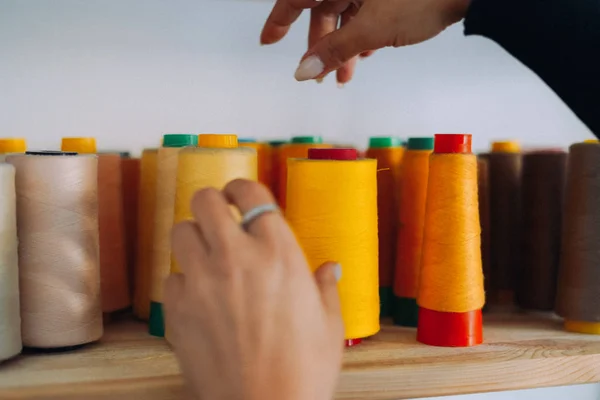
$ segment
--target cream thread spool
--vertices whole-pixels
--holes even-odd
[[[13,155],[6,158],[15,167],[18,227],[20,292],[23,346],[45,348],[61,348],[81,345],[99,340],[103,333],[100,292],[97,185],[97,157],[93,155],[78,155],[74,153],[52,152],[29,152],[24,155]]]
[[[379,319],[380,312],[378,270],[377,181],[377,161],[373,159],[357,159],[356,149],[335,148],[331,149],[308,149],[309,159],[293,158],[288,160],[286,217],[304,251],[311,270],[315,270],[326,261],[339,262],[342,267],[342,277],[338,286],[347,347],[359,343],[362,339],[374,335],[380,330]]]
[[[198,136],[189,134],[168,134],[163,136],[163,146],[158,149],[157,160],[155,195],[155,200],[153,213],[154,225],[150,263],[149,298],[149,333],[154,336],[164,337],[164,318],[162,308],[164,280],[169,276],[171,265],[171,230],[173,225],[178,155],[181,149],[187,147],[196,147],[198,143]]]
[[[11,358],[20,353],[22,348],[19,291],[18,253],[16,211],[15,176],[15,171],[12,165],[0,163],[0,361]]]

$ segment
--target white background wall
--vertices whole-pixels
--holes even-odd
[[[322,134],[326,139],[365,145],[368,136],[392,134],[406,136],[430,135],[437,132],[468,132],[474,134],[475,148],[484,150],[492,139],[517,137],[526,145],[567,145],[593,136],[535,75],[492,42],[482,38],[463,38],[461,24],[426,44],[400,49],[387,49],[360,63],[355,80],[340,90],[331,78],[322,84],[294,82],[293,73],[305,49],[307,18],[302,18],[283,42],[274,46],[259,47],[259,32],[270,9],[270,2],[190,0],[0,0],[0,136],[27,136],[31,148],[57,149],[62,136],[95,136],[103,149],[126,149],[138,152],[142,147],[156,146],[162,134],[184,132],[231,132],[261,138],[288,137],[295,134]],[[598,386],[580,386],[564,391],[556,389],[536,392],[540,399],[600,399]],[[472,399],[531,399],[529,391],[516,394],[476,396]]]

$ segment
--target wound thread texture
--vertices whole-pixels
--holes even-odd
[[[257,160],[256,151],[248,148],[186,148],[180,150],[176,177],[174,211],[173,223],[176,224],[193,218],[190,206],[193,195],[199,190],[210,187],[221,189],[228,183],[236,179],[242,178],[257,181]],[[179,273],[180,269],[176,261],[171,256],[171,273]]]
[[[22,351],[19,289],[18,251],[16,211],[15,171],[12,165],[0,163],[0,362],[13,357]]]
[[[272,165],[271,147],[268,143],[256,142],[239,142],[239,147],[244,147],[253,148],[257,153],[257,171],[258,181],[270,189],[272,184],[271,182],[272,170],[271,163]]]
[[[394,292],[397,297],[410,298],[416,298],[418,292],[425,214],[429,168],[429,158],[432,150],[407,150],[404,156],[401,172],[399,212],[399,227]]]
[[[489,177],[489,169],[487,157],[479,155],[478,160],[478,197],[480,218],[481,230],[481,245],[482,267],[484,278],[484,288],[486,293],[489,293],[491,286],[491,275],[490,244],[491,240],[490,223],[490,200]]]
[[[378,195],[377,199],[379,243],[379,285],[383,288],[391,288],[394,283],[394,273],[396,261],[396,253],[399,212],[399,176],[402,159],[404,152],[404,147],[388,147],[384,148],[369,148],[365,157],[377,160],[377,191]]]
[[[561,242],[561,229],[567,155],[564,151],[538,151],[523,154],[522,179],[522,255],[521,270],[519,274],[517,302],[520,307],[527,310],[550,311],[554,309]]]
[[[481,234],[478,207],[477,178],[477,158],[471,154],[434,154],[430,155],[426,211],[423,238],[423,245],[418,297],[418,306],[431,310],[449,313],[463,313],[481,309],[485,302],[481,256]]]
[[[600,143],[578,143],[570,147],[568,161],[562,235],[562,246],[556,308],[556,312],[566,320],[565,329],[586,333],[600,333],[600,258],[600,207],[598,207],[600,196]]]
[[[136,317],[146,321],[150,316],[150,289],[152,260],[151,257],[153,250],[153,241],[155,230],[155,208],[157,192],[157,149],[144,149],[140,161],[140,184],[138,202],[138,219],[137,256],[136,260],[133,305],[134,313]]]
[[[493,152],[488,155],[489,162],[491,229],[491,282],[490,305],[505,307],[514,305],[517,278],[516,274],[519,269],[521,244],[520,245],[521,223],[520,211],[521,199],[521,154],[514,152]]]
[[[377,161],[372,159],[349,161],[297,159],[288,159],[287,205],[286,217],[306,255],[310,267],[313,272],[324,262],[333,261],[342,264],[343,273],[338,285],[343,320],[345,328],[345,340],[370,337],[379,331],[379,313],[377,211]]]
[[[123,210],[124,214],[127,260],[129,290],[130,294],[134,294],[135,271],[135,267],[137,252],[138,223],[138,205],[140,177],[140,158],[122,157],[122,180]]]
[[[97,157],[93,155],[26,155],[7,156],[7,161],[14,165],[16,172],[16,187],[19,251],[19,266],[21,301],[22,339],[25,347],[56,348],[79,345],[99,340],[103,333],[100,290]]]
[[[100,250],[100,260],[102,303],[103,312],[109,313],[127,308],[131,305],[126,259],[125,238],[125,223],[123,214],[121,156],[117,154],[98,154],[98,215]]]

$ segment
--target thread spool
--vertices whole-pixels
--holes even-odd
[[[269,188],[271,188],[271,178],[272,174],[271,159],[271,146],[267,143],[256,142],[254,139],[239,139],[238,142],[240,147],[246,147],[253,148],[257,152],[258,180],[264,185]]]
[[[152,224],[153,235],[149,240],[150,247],[149,252],[150,258],[144,274],[147,278],[139,287],[145,287],[143,301],[150,306],[149,315],[150,315],[149,332],[152,336],[164,337],[164,320],[162,307],[163,297],[163,287],[164,281],[170,272],[171,262],[171,229],[173,225],[178,154],[183,147],[196,147],[198,143],[198,135],[174,134],[163,135],[163,146],[158,151],[155,161],[153,176],[154,191],[152,195],[152,207],[144,211],[144,218],[149,220]]]
[[[22,348],[19,291],[18,253],[16,211],[15,172],[13,165],[0,163],[0,285],[0,362],[13,357],[20,353]]]
[[[399,202],[399,171],[404,150],[398,137],[371,137],[366,153],[366,157],[377,159],[377,193],[379,252],[379,275],[380,317],[392,316],[394,275],[395,268],[398,225]]]
[[[478,197],[481,231],[481,247],[482,267],[484,278],[484,288],[487,294],[491,289],[491,271],[490,248],[491,237],[490,224],[490,200],[489,177],[489,168],[487,155],[480,154],[478,158]]]
[[[485,302],[481,254],[481,234],[478,203],[478,182],[477,157],[471,153],[471,135],[463,134],[435,134],[434,151],[430,157],[426,208],[418,299],[419,311],[417,334],[417,341],[428,345],[447,347],[465,347],[481,344],[483,340],[481,311]]]
[[[125,309],[131,305],[126,258],[125,222],[123,212],[121,170],[122,159],[119,154],[104,154],[98,154],[98,215],[100,250],[100,259],[102,306],[103,312],[109,314],[113,312]]]
[[[26,140],[22,138],[0,138],[0,162],[3,162],[8,154],[12,154],[25,153],[26,149]]]
[[[397,256],[395,269],[394,292],[395,299],[393,320],[396,325],[416,327],[418,320],[418,308],[416,299],[418,291],[423,235],[429,168],[429,158],[434,146],[434,139],[426,136],[417,138],[409,138],[407,148],[402,161],[399,195],[399,227],[397,243]]]
[[[174,211],[174,224],[193,218],[190,207],[190,203],[194,194],[199,190],[209,187],[220,189],[233,180],[242,178],[257,181],[257,160],[256,151],[249,148],[232,148],[230,143],[237,143],[236,135],[213,135],[205,140],[204,135],[199,135],[198,142],[210,147],[184,148],[179,152],[176,177]],[[172,256],[170,273],[180,273],[181,271],[176,260]],[[165,329],[165,339],[169,341],[169,332]]]
[[[24,346],[39,348],[62,348],[81,345],[99,340],[103,333],[100,291],[97,184],[97,157],[93,155],[79,155],[67,152],[28,152],[23,155],[12,155],[6,158],[16,169],[15,185],[16,189],[19,248],[19,263],[22,341]]]
[[[279,196],[278,198],[280,207],[284,210],[286,206],[287,186],[287,170],[288,160],[291,158],[307,158],[309,149],[314,148],[331,148],[332,146],[328,144],[323,144],[323,139],[319,136],[297,136],[292,138],[291,143],[282,145],[280,148],[279,171]]]
[[[560,256],[562,215],[567,156],[564,151],[546,150],[524,153],[522,165],[522,268],[519,274],[517,302],[520,307],[527,310],[538,311],[553,311],[555,304],[556,288]]]
[[[373,159],[357,159],[356,149],[309,149],[308,159],[292,158],[288,160],[288,181],[286,217],[306,255],[310,267],[313,272],[324,262],[335,261],[342,265],[343,272],[338,287],[345,330],[346,347],[360,343],[362,339],[376,334],[379,330],[378,246],[377,227],[377,162]]]
[[[157,149],[144,149],[141,156],[140,165],[140,180],[138,196],[137,240],[135,272],[134,274],[133,307],[134,315],[141,320],[147,320],[151,313],[149,289],[151,280],[153,245],[155,230],[155,212],[157,193]]]
[[[287,143],[287,141],[281,140],[268,141],[271,148],[271,189],[272,193],[279,204],[279,184],[280,176],[281,150],[281,146]]]
[[[97,153],[96,139],[92,137],[63,137],[61,143],[61,150],[64,152],[75,152],[81,154],[93,154]]]
[[[573,332],[591,334],[600,334],[600,263],[600,252],[597,247],[600,240],[600,209],[597,202],[600,197],[600,143],[579,143],[570,146],[568,160],[562,235],[562,244],[556,306],[556,312],[565,319],[565,330]]]
[[[520,240],[521,218],[520,214],[521,172],[522,157],[517,142],[494,142],[492,146],[492,152],[488,154],[490,187],[491,265],[491,283],[490,306],[499,309],[513,308],[515,301],[515,294],[517,278],[516,274],[519,270],[521,245]]]
[[[121,170],[122,174],[121,178],[122,182],[123,208],[125,227],[126,248],[129,289],[131,295],[134,291],[135,273],[134,275],[137,252],[138,222],[138,205],[140,177],[140,158],[131,158],[128,153],[121,153],[122,161]]]

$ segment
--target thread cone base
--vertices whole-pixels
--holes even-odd
[[[417,341],[430,346],[447,347],[467,347],[479,345],[483,342],[482,321],[482,314],[481,310],[477,310],[463,313],[439,312],[420,307],[417,335]]]
[[[379,287],[380,305],[380,318],[384,318],[389,317],[393,315],[394,305],[394,300],[393,289],[390,287]]]
[[[393,320],[394,324],[396,325],[408,327],[417,327],[418,321],[419,308],[417,304],[416,299],[413,298],[395,297]]]
[[[162,304],[155,302],[151,302],[150,306],[149,329],[149,334],[153,336],[160,337],[165,337],[164,319],[163,315]]]

